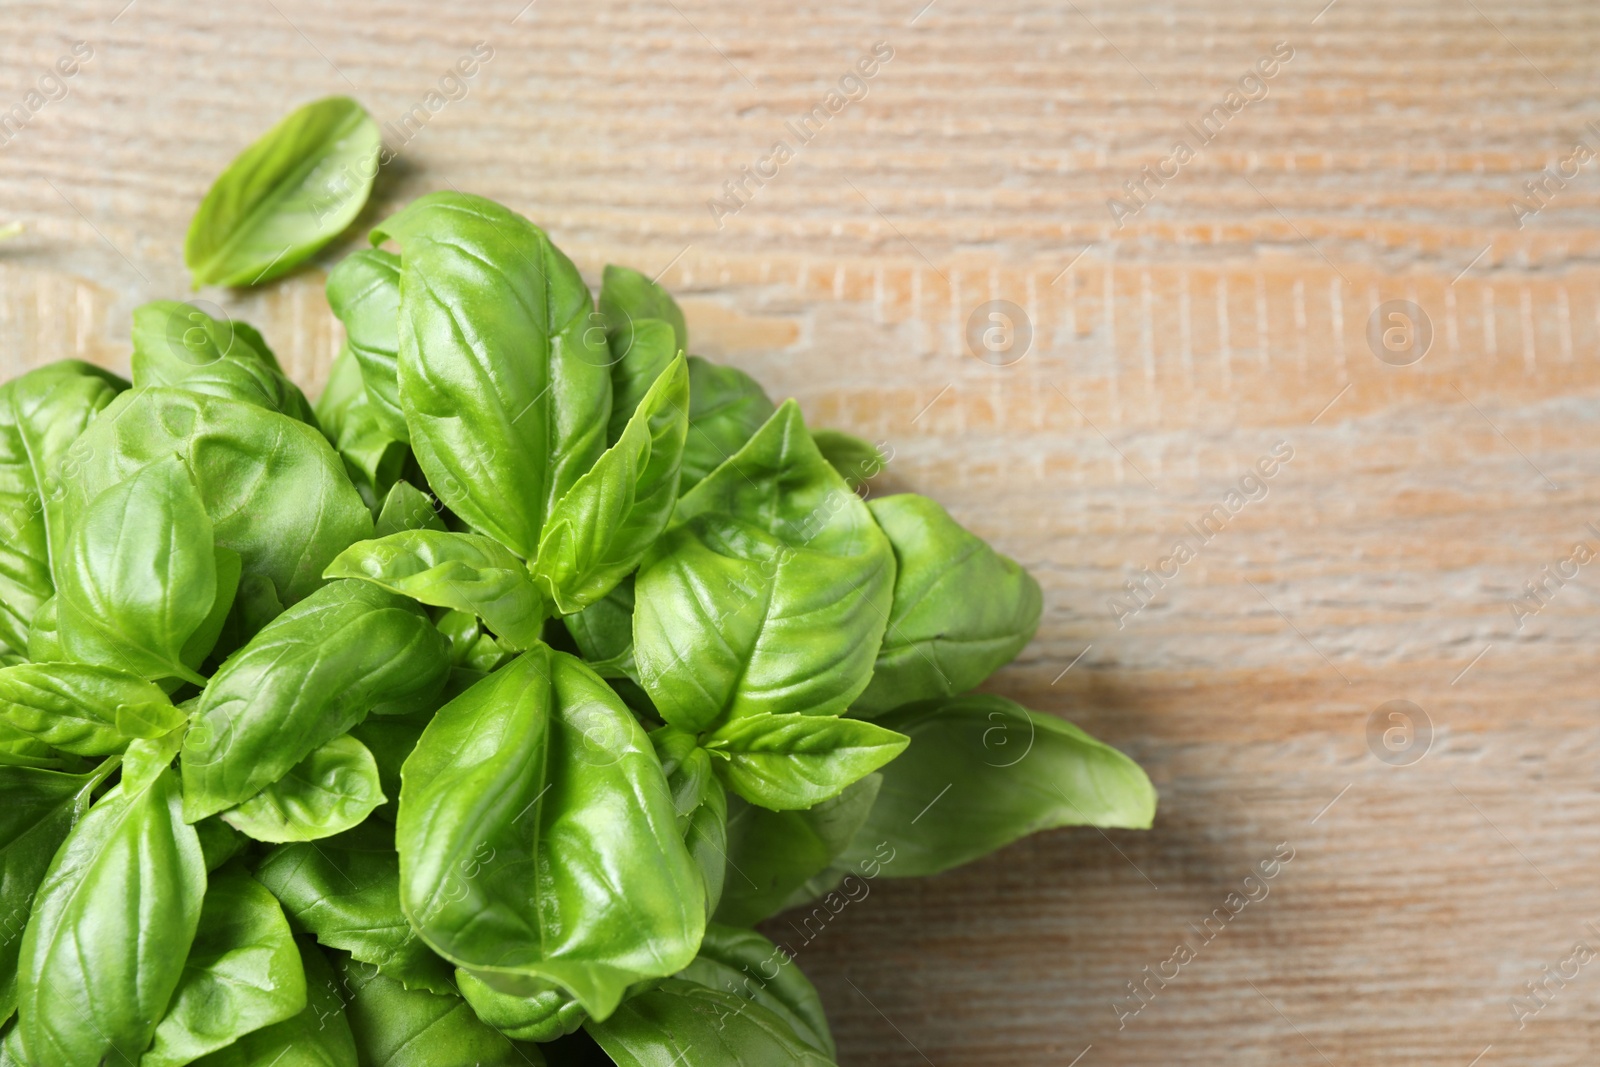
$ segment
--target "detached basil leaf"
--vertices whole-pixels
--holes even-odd
[[[713,765],[729,787],[750,802],[772,810],[804,810],[831,798],[899,755],[909,742],[905,736],[860,720],[796,714],[777,715],[763,714],[732,719],[707,736],[702,744],[713,757]]]
[[[238,865],[211,876],[206,889],[196,933],[180,981],[149,1048],[138,1061],[139,1067],[181,1067],[250,1033],[300,1014],[307,1005],[306,976],[290,928],[276,899]]]
[[[776,409],[760,385],[746,373],[735,368],[716,364],[697,356],[690,356],[687,361],[690,378],[690,408],[680,490],[685,493],[739,450],[771,417]]]
[[[377,125],[357,103],[347,97],[329,97],[306,105],[293,112],[233,160],[208,191],[190,225],[185,244],[185,262],[193,274],[195,285],[253,285],[284,274],[320,250],[354,221],[365,202],[377,171],[381,137]]]
[[[162,737],[187,721],[162,689],[140,677],[112,668],[65,663],[18,665],[0,669],[0,720],[62,751],[88,756],[120,753],[132,739]]]
[[[904,707],[878,721],[911,737],[907,751],[883,771],[884,785],[868,820],[839,865],[863,859],[876,842],[887,842],[894,851],[894,863],[883,868],[891,878],[929,875],[968,862],[1028,834],[1055,827],[1086,825],[1135,829],[1149,828],[1155,813],[1157,794],[1143,771],[1133,760],[1060,719],[1032,712],[1005,698],[984,693]]]
[[[227,823],[256,840],[275,843],[323,839],[356,826],[387,799],[381,790],[378,768],[371,752],[359,741],[347,733],[318,747],[280,778],[238,806],[221,812],[220,817]]]
[[[177,777],[165,771],[145,788],[131,793],[121,785],[95,804],[67,837],[38,890],[31,920],[23,936],[18,964],[19,1036],[26,1062],[94,1067],[108,1060],[134,1061],[143,1053],[179,982],[198,923],[206,884],[203,856],[194,829],[182,823]]]
[[[438,508],[431,497],[403,480],[398,480],[388,491],[376,520],[375,534],[380,539],[405,530],[434,530],[442,532],[447,528],[438,513]]]
[[[358,1067],[355,1043],[344,1011],[345,1003],[331,968],[320,950],[302,937],[295,940],[304,972],[306,1007],[290,1019],[244,1035],[232,1044],[195,1062],[193,1067]]]
[[[755,931],[713,923],[708,925],[698,958],[675,978],[736,995],[764,1007],[785,1021],[795,1034],[831,1058],[836,1052],[824,1010],[814,986],[794,964],[791,954]]]
[[[540,595],[523,562],[498,542],[482,535],[424,530],[410,530],[350,546],[331,563],[325,573],[328,578],[360,579],[429,605],[451,608],[478,616],[501,637],[515,647],[527,647],[539,640],[544,616]]]
[[[360,368],[361,377],[374,414],[385,429],[398,441],[409,442],[408,432],[399,400],[397,374],[401,263],[398,255],[377,249],[359,249],[346,256],[331,271],[325,288],[331,309],[345,327],[348,346]]]
[[[819,454],[792,399],[730,460],[680,499],[673,523],[645,556],[635,585],[635,658],[645,687],[667,722],[697,732],[737,717],[766,713],[839,714],[866,687],[891,604],[894,563],[891,547],[866,508]]]
[[[184,743],[182,763],[185,815],[193,821],[242,803],[279,778],[319,746],[341,735],[380,705],[425,702],[439,692],[449,671],[448,644],[414,603],[365,582],[343,581],[326,586],[279,616],[222,666],[207,685]]]
[[[701,878],[679,835],[672,799],[648,738],[604,681],[574,658],[537,645],[439,710],[405,765],[396,837],[400,858],[402,904],[413,926],[442,955],[510,993],[521,977],[563,985],[597,1018],[609,1015],[631,982],[674,973],[692,960],[705,920]],[[622,893],[596,892],[596,886],[627,887]]]
[[[525,559],[534,556],[546,514],[604,451],[611,387],[603,331],[590,325],[594,310],[589,292],[571,261],[525,218],[481,197],[437,192],[418,199],[375,231],[375,239],[396,239],[402,249],[398,374],[400,397],[414,451],[433,491],[460,517]]]
[[[218,321],[192,305],[171,301],[154,301],[134,310],[132,369],[134,387],[171,386],[245,402],[315,425],[315,416],[302,392],[284,375],[271,351],[252,343],[259,334],[231,321]]]
[[[634,412],[619,440],[584,474],[551,510],[541,537],[537,557],[530,566],[535,582],[560,614],[572,614],[601,598],[634,568],[665,527],[676,503],[678,478],[686,426],[688,387],[685,366],[680,359],[669,366],[652,385]]]
[[[602,1022],[589,1021],[584,1027],[619,1067],[664,1067],[675,1062],[692,1062],[699,1067],[738,1067],[758,1063],[766,1067],[833,1067],[833,1060],[807,1043],[784,1019],[758,1003],[692,982],[669,979],[656,989],[628,1000],[612,1017]]]
[[[841,431],[826,429],[819,429],[811,432],[819,451],[841,476],[852,491],[857,491],[885,468],[887,461],[875,446],[866,441]]]
[[[562,621],[589,666],[604,678],[627,678],[637,682],[638,674],[633,652],[634,579],[630,574],[604,596],[577,613],[565,616]]]
[[[870,685],[852,706],[852,714],[873,718],[902,704],[969,691],[1014,657],[1034,637],[1043,602],[1038,584],[1024,569],[957,524],[937,502],[913,493],[875,499],[868,506],[893,545],[897,564],[893,609]]]
[[[582,1006],[568,993],[552,985],[538,991],[521,996],[502,993],[463,968],[455,972],[459,990],[479,1019],[513,1039],[540,1042],[549,1042],[577,1030],[587,1018]]]
[[[685,843],[699,870],[705,889],[707,918],[714,914],[721,898],[727,864],[727,796],[713,769],[711,755],[698,746],[695,736],[671,727],[661,727],[649,735],[662,765],[677,815],[677,823]]]

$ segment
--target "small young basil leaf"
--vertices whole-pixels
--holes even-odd
[[[640,319],[632,322],[624,335],[607,334],[613,361],[611,368],[613,399],[607,434],[608,442],[614,445],[621,437],[637,409],[653,385],[682,353],[676,346],[671,325],[657,320]],[[687,417],[687,391],[685,389],[684,412]]]
[[[35,662],[65,662],[66,656],[60,642],[58,612],[58,598],[54,595],[40,604],[33,618],[28,633],[28,640],[25,659]]]
[[[854,703],[850,713],[871,719],[903,704],[969,691],[1010,660],[1033,638],[1041,615],[1042,599],[1038,583],[1017,563],[995,552],[982,540],[956,523],[939,503],[917,494],[903,494],[874,499],[868,506],[893,546],[897,564],[893,607],[870,685]]]
[[[428,702],[442,688],[449,671],[448,644],[418,607],[410,601],[365,582],[341,581],[327,586],[285,611],[222,665],[207,685],[184,743],[182,764],[185,815],[191,822],[242,803],[279,778],[319,746],[344,733],[381,704]]]
[[[329,837],[358,825],[387,799],[381,789],[378,767],[372,753],[361,742],[346,733],[318,747],[276,781],[237,806],[219,813],[222,820],[255,840],[273,843],[314,840]]]
[[[208,190],[189,227],[183,255],[197,286],[212,284],[233,286],[252,285],[283,275],[324,247],[354,221],[365,203],[378,168],[381,135],[377,125],[359,104],[346,97],[330,97],[299,107],[236,157]]]
[[[346,256],[330,271],[325,290],[332,311],[345,327],[348,346],[360,368],[361,377],[375,416],[396,440],[410,442],[399,400],[397,373],[401,262],[398,255],[378,249],[359,249]]]
[[[757,1002],[693,982],[669,979],[657,988],[628,1000],[609,1020],[587,1022],[584,1027],[619,1067],[658,1067],[675,1062],[692,1062],[698,1067],[743,1067],[752,1063],[768,1067],[833,1067],[833,1060],[812,1046],[784,1019]]]
[[[830,1058],[837,1054],[821,1001],[814,986],[794,964],[791,954],[753,930],[710,923],[697,958],[675,978],[733,994],[764,1007],[787,1022],[794,1033]]]
[[[475,614],[511,646],[525,649],[540,639],[544,614],[541,596],[521,560],[495,540],[481,535],[430,530],[410,530],[351,545],[328,566],[325,577],[359,579],[423,603]]]
[[[73,827],[89,808],[92,792],[116,766],[116,760],[108,760],[88,774],[69,774],[29,768],[8,768],[0,776],[0,1019],[10,1015],[17,1005],[17,961],[22,935],[28,924],[36,892],[56,852]]]
[[[833,797],[898,756],[910,741],[903,735],[862,720],[798,714],[759,714],[732,719],[704,738],[703,746],[713,757],[714,768],[732,790],[750,802],[775,811],[808,809]]]
[[[595,672],[608,679],[627,678],[637,683],[638,675],[633,648],[634,577],[629,575],[604,596],[577,613],[565,616],[561,620],[586,662]]]
[[[384,424],[362,381],[360,368],[350,346],[346,342],[332,365],[327,383],[317,403],[317,415],[324,434],[341,458],[350,478],[369,507],[376,508],[399,478],[409,456],[405,441]]]
[[[373,232],[375,241],[393,238],[401,245],[402,265],[398,368],[400,398],[415,454],[433,492],[473,528],[500,541],[523,559],[533,558],[547,512],[603,453],[611,394],[609,356],[588,289],[570,260],[552,245],[545,234],[522,216],[480,197],[445,191],[420,197]]]
[[[179,458],[148,464],[126,480],[99,493],[77,517],[66,556],[57,567],[59,633],[63,649],[73,661],[117,667],[149,678],[178,677],[203,685],[205,679],[183,663],[183,648],[208,617],[218,589],[211,523],[191,473]]]
[[[252,340],[260,335],[230,321],[217,321],[193,305],[172,301],[154,301],[133,311],[131,367],[134,387],[169,386],[246,402],[315,425],[315,416],[303,393],[283,374],[270,350],[256,347]]]
[[[306,1005],[297,1015],[278,1023],[246,1034],[233,1043],[194,1062],[193,1067],[358,1067],[357,1051],[345,1013],[345,1001],[332,970],[320,949],[303,936],[294,940],[303,967]]]
[[[880,451],[867,441],[837,430],[819,429],[811,432],[820,453],[840,475],[852,491],[858,491],[886,467],[887,462]]]
[[[55,592],[50,570],[53,551],[59,552],[65,540],[60,506],[66,483],[76,477],[86,454],[72,446],[86,426],[127,384],[104,370],[70,359],[38,368],[0,385],[0,642],[21,653],[29,645],[29,629],[37,611]]]
[[[181,748],[185,730],[179,728],[159,737],[136,739],[130,742],[122,758],[120,784],[125,791],[133,792],[145,789],[158,777],[170,767]],[[192,710],[193,701],[185,701],[181,708],[187,713]]]
[[[286,844],[271,851],[256,869],[256,876],[278,899],[295,922],[325,946],[346,952],[411,989],[424,989],[442,993],[452,992],[451,966],[434,954],[409,926],[400,906],[398,861],[391,832],[368,823],[348,833],[315,843]]]
[[[736,796],[728,798],[728,867],[722,901],[714,917],[718,923],[749,927],[780,910],[800,886],[828,869],[847,848],[868,817],[882,782],[880,773],[867,776],[835,797],[808,810],[776,812],[746,803]]]
[[[906,753],[883,770],[884,784],[870,817],[838,865],[842,867],[866,857],[876,843],[887,842],[895,858],[883,871],[892,878],[934,874],[970,861],[1026,835],[1050,828],[1087,825],[1133,829],[1150,827],[1158,798],[1146,774],[1133,760],[1056,717],[1034,713],[1001,696],[972,694],[899,709],[878,721],[911,737]]]
[[[649,736],[661,762],[677,815],[678,826],[688,850],[698,867],[705,890],[707,919],[714,914],[721,898],[727,865],[727,817],[728,803],[725,790],[713,770],[711,756],[699,746],[694,736],[669,726],[652,731]]]
[[[742,370],[714,363],[697,356],[689,356],[690,396],[689,424],[682,466],[680,492],[685,493],[740,449],[775,414],[776,408],[758,383]]]
[[[665,323],[672,331],[672,349],[668,357],[687,350],[688,343],[685,317],[681,309],[667,290],[645,275],[630,268],[608,264],[603,271],[598,306],[614,358],[625,359],[630,352],[630,329],[643,320],[656,320]]]
[[[375,525],[375,536],[380,539],[405,530],[433,530],[443,532],[446,528],[434,499],[404,480],[398,480],[390,488],[379,511]]]
[[[819,454],[791,399],[730,460],[681,498],[672,524],[646,554],[635,583],[635,657],[643,684],[666,721],[691,731],[706,730],[732,718],[765,713],[839,714],[867,685],[889,611],[894,573],[893,551],[867,509]]]
[[[177,776],[167,771],[134,792],[124,782],[96,803],[66,837],[36,894],[32,916],[21,942],[18,965],[18,1035],[25,1062],[91,1066],[105,1062],[133,1062],[144,1051],[179,982],[198,924],[206,882],[203,856],[194,830],[182,821]]]
[[[60,750],[86,756],[107,755],[122,752],[131,739],[161,737],[185,723],[187,717],[174,706],[164,690],[141,677],[113,668],[67,663],[29,664],[0,668],[0,720]]]
[[[210,876],[201,910],[198,927],[180,980],[149,1048],[138,1061],[139,1067],[182,1067],[255,1031],[298,1015],[307,1005],[306,975],[290,927],[276,899],[238,864]]]
[[[594,1018],[609,1015],[632,982],[676,972],[692,959],[705,923],[702,879],[678,832],[672,798],[650,742],[631,714],[600,678],[576,659],[539,644],[438,710],[405,766],[395,838],[400,855],[401,902],[411,923],[437,952],[508,992],[519,992],[518,978],[554,982],[571,992]],[[627,896],[594,892],[597,885],[628,886]]]
[[[455,973],[458,988],[479,1019],[511,1038],[524,1041],[549,1042],[577,1030],[588,1017],[581,1005],[569,994],[554,985],[521,996],[503,993],[465,969],[457,969]]]
[[[559,614],[573,614],[604,596],[634,568],[667,524],[677,499],[677,485],[685,432],[688,397],[687,375],[682,359],[674,361],[656,380],[637,407],[620,437],[552,508],[540,540],[537,557],[529,564],[534,580]]]

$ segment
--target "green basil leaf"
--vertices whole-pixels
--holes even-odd
[[[375,522],[375,535],[380,539],[405,530],[434,530],[443,532],[446,528],[432,497],[403,480],[398,480],[390,487]]]
[[[860,861],[876,843],[887,842],[896,858],[884,868],[891,878],[929,875],[966,863],[1030,833],[1058,827],[1087,825],[1133,829],[1148,829],[1154,817],[1157,795],[1143,770],[1130,758],[1056,717],[1036,714],[998,695],[974,694],[902,708],[878,721],[911,737],[906,753],[883,770],[884,785],[868,820],[839,865]]]
[[[641,319],[630,323],[625,333],[619,336],[608,333],[608,342],[614,362],[611,367],[613,398],[606,439],[614,445],[621,438],[629,422],[651,388],[682,353],[676,346],[671,325],[661,321]],[[687,429],[687,388],[682,408]]]
[[[350,478],[369,507],[376,508],[400,477],[410,453],[405,441],[386,426],[363,384],[360,369],[350,345],[345,343],[330,369],[329,379],[317,403],[317,415],[325,436],[338,453]]]
[[[193,669],[198,669],[210,654],[216,652],[231,613],[242,577],[242,559],[236,552],[221,546],[214,546],[213,551],[216,573],[216,592],[208,613],[180,650],[181,663]],[[222,653],[217,658],[226,658]]]
[[[588,290],[571,262],[527,219],[481,197],[436,192],[416,200],[374,232],[375,239],[396,239],[402,250],[398,375],[401,402],[417,459],[433,491],[461,518],[525,559],[533,557],[546,514],[603,452],[610,407],[609,357]]]
[[[164,1017],[156,1027],[151,1046],[138,1061],[139,1067],[181,1067],[250,1033],[300,1014],[307,1005],[306,975],[289,926],[276,899],[238,865],[209,877],[198,926],[181,978]]]
[[[775,413],[776,408],[761,387],[752,377],[736,368],[720,365],[696,356],[689,356],[690,396],[689,424],[682,467],[680,491],[685,493],[743,447],[746,443]]]
[[[0,669],[0,720],[58,749],[80,755],[106,755],[121,752],[131,739],[161,737],[185,723],[186,719],[162,689],[147,680],[114,668],[65,663],[19,665]]]
[[[1032,639],[1040,619],[1042,600],[1039,585],[1023,568],[956,523],[937,502],[913,493],[873,499],[868,506],[893,545],[897,564],[894,598],[888,628],[868,687],[852,706],[852,714],[873,718],[902,704],[969,691],[1014,657]]]
[[[13,728],[8,723],[0,722],[0,767],[23,767],[39,769],[68,769],[62,756],[49,746],[31,736]]]
[[[669,727],[661,727],[649,735],[665,774],[677,816],[677,823],[685,844],[699,871],[705,892],[707,918],[714,914],[721,898],[727,864],[727,817],[728,803],[725,790],[713,770],[711,756],[699,746],[694,735]]]
[[[39,367],[0,386],[0,641],[19,653],[28,648],[30,626],[40,607],[54,595],[50,558],[61,551],[66,538],[60,507],[67,484],[76,479],[88,453],[72,446],[87,425],[127,384],[108,372],[79,361],[67,360]]]
[[[782,909],[801,886],[831,867],[850,845],[867,818],[882,784],[882,775],[873,773],[834,797],[808,810],[775,812],[747,803],[735,796],[728,799],[727,835],[728,867],[722,901],[714,917],[719,923],[749,927]]]
[[[598,305],[613,355],[622,360],[630,351],[630,330],[643,320],[658,320],[672,329],[672,349],[667,358],[686,350],[688,344],[685,318],[681,309],[667,290],[643,274],[630,268],[609,264],[603,269]]]
[[[346,97],[330,97],[299,107],[234,159],[209,189],[189,226],[184,253],[196,285],[253,285],[283,275],[324,247],[355,220],[366,200],[378,168],[381,135],[376,124],[358,103]]]
[[[124,784],[104,796],[75,826],[55,856],[35,898],[33,913],[21,943],[18,966],[18,1034],[25,1062],[96,1067],[109,1059],[134,1062],[145,1049],[178,984],[198,924],[206,882],[203,857],[195,831],[182,821],[177,776],[164,772],[142,789],[130,793]]]
[[[251,341],[260,335],[229,320],[219,321],[192,305],[173,301],[154,301],[133,311],[132,372],[134,387],[171,386],[246,402],[315,425],[315,416],[303,393],[283,374],[273,354],[263,345],[259,350]]]
[[[797,714],[761,714],[732,719],[707,736],[702,743],[711,754],[717,772],[732,790],[751,802],[775,811],[808,809],[839,794],[843,790],[894,759],[906,748],[909,738],[861,720]]]
[[[380,788],[387,800],[372,813],[392,826],[397,814],[401,782],[400,777],[401,767],[412,751],[435,710],[430,707],[421,712],[404,715],[370,716],[351,729],[350,735],[360,741],[373,755],[378,771]]]
[[[857,491],[885,469],[887,461],[877,447],[866,441],[841,431],[826,429],[812,430],[812,435],[820,453],[840,475],[852,491]]]
[[[347,734],[320,745],[284,775],[241,804],[220,813],[222,820],[255,840],[275,843],[312,840],[329,837],[358,825],[387,799],[381,789],[378,767],[372,754],[360,741]]]
[[[562,621],[588,665],[604,678],[626,678],[638,682],[633,645],[634,577],[630,575],[617,584],[612,590],[577,613],[562,617]]]
[[[330,584],[281,614],[219,668],[204,691],[183,748],[184,812],[191,822],[241,803],[276,781],[319,746],[345,732],[380,705],[427,703],[443,685],[449,671],[448,644],[414,603],[365,582],[344,581]]]
[[[328,948],[341,950],[409,988],[451,993],[451,966],[434,954],[407,923],[399,899],[399,865],[391,832],[370,823],[348,833],[316,843],[285,844],[271,851],[256,869],[256,876],[279,900],[296,923]]]
[[[73,661],[117,667],[149,678],[178,677],[201,684],[205,680],[182,662],[184,647],[210,615],[218,584],[211,523],[190,471],[176,458],[148,465],[94,497],[76,518],[66,556],[57,566],[59,634],[63,649]]]
[[[216,870],[247,846],[250,840],[214,815],[193,824],[200,842],[208,873]]]
[[[686,426],[688,383],[683,361],[677,360],[656,380],[634,412],[621,436],[551,509],[530,571],[547,599],[562,615],[574,613],[603,597],[639,564],[640,559],[666,526],[676,502],[678,478]]]
[[[520,996],[502,993],[465,969],[458,969],[455,973],[459,991],[481,1020],[513,1039],[540,1042],[549,1042],[577,1030],[588,1017],[579,1003],[569,994],[554,985]]]
[[[631,982],[674,973],[692,959],[704,926],[703,885],[676,827],[676,813],[658,761],[644,731],[604,682],[578,660],[539,644],[438,711],[404,767],[396,838],[400,859],[402,905],[413,925],[441,956],[474,970],[506,992],[518,992],[517,978],[532,978],[563,985],[596,1017],[608,1016]],[[621,893],[595,892],[601,886],[628,887]]]
[[[244,1035],[232,1044],[195,1062],[193,1067],[358,1067],[356,1047],[344,1010],[345,1002],[333,972],[320,949],[302,937],[294,940],[303,966],[306,1003],[304,1010],[289,1019]]]
[[[669,979],[656,989],[628,1000],[613,1016],[603,1022],[589,1021],[584,1027],[619,1067],[668,1067],[673,1064],[691,1062],[698,1067],[742,1067],[747,1064],[760,1064],[764,1067],[832,1067],[834,1061],[807,1043],[784,1019],[758,1003],[692,982]]]
[[[330,272],[326,286],[327,299],[333,312],[345,327],[348,346],[360,368],[362,379],[375,416],[396,440],[409,442],[408,432],[399,400],[397,373],[401,262],[399,256],[379,249],[359,249],[346,256]]]
[[[792,956],[756,931],[713,923],[708,925],[698,957],[675,978],[736,995],[763,1007],[784,1020],[797,1035],[830,1058],[837,1054],[821,1001],[814,986],[794,964]]]
[[[429,530],[410,530],[350,546],[330,564],[325,574],[330,578],[360,579],[424,603],[475,614],[513,647],[528,647],[539,640],[545,613],[539,593],[523,562],[495,540],[480,535]]]
[[[680,499],[673,523],[646,554],[635,583],[635,657],[643,683],[665,720],[684,729],[703,731],[731,718],[764,713],[840,714],[867,684],[890,608],[894,568],[893,550],[866,508],[818,453],[793,401],[788,401],[734,457]]]

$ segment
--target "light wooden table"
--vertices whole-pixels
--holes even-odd
[[[1163,793],[1154,833],[1055,831],[928,882],[880,883],[801,954],[828,1003],[845,1064],[1591,1065],[1600,1042],[1600,962],[1584,968],[1519,1030],[1509,1003],[1583,940],[1600,949],[1600,796],[1595,563],[1520,620],[1511,602],[1581,542],[1600,551],[1600,163],[1591,162],[1520,226],[1510,200],[1581,138],[1598,149],[1600,10],[1586,0],[1237,3],[796,3],[641,0],[635,3],[250,0],[209,11],[173,0],[6,4],[0,107],[9,108],[79,38],[95,55],[0,151],[0,217],[28,228],[0,252],[0,361],[6,374],[70,354],[125,368],[130,309],[186,290],[181,237],[201,192],[230,157],[295,103],[344,91],[394,123],[480,40],[494,55],[385,168],[369,221],[422,191],[455,186],[504,200],[545,226],[593,280],[608,260],[656,272],[683,298],[698,351],[742,365],[819,423],[886,441],[896,454],[890,487],[925,491],[1040,576],[1048,605],[1037,643],[991,687],[1075,721],[1140,758]],[[257,294],[203,293],[261,326],[300,382],[317,389],[336,341],[315,269]],[[1139,612],[1119,621],[1107,605],[1281,441],[1294,455]],[[1283,842],[1295,858],[1120,1031],[1115,1005]],[[973,308],[994,298],[1025,308],[1032,345],[1003,367],[973,357],[963,336]],[[1427,754],[1409,767],[1384,764],[1368,748],[1368,717],[1389,700],[1414,701],[1432,727]],[[1432,326],[1430,351],[1405,367],[1375,357],[1366,323],[1384,300],[1413,300]],[[879,40],[894,54],[806,144],[784,125],[818,104]],[[1157,167],[1215,106],[1221,131],[1140,207],[1122,185]],[[732,215],[707,205],[782,138],[794,155]],[[1226,95],[1279,41],[1294,52],[1235,114]]]

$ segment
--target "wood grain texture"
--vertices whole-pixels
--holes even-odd
[[[1041,577],[1048,608],[1036,643],[989,687],[1076,722],[1141,759],[1163,794],[1153,833],[1055,831],[926,882],[878,881],[799,954],[827,1001],[845,1065],[1592,1064],[1600,1047],[1600,971],[1586,967],[1519,1029],[1508,1004],[1600,921],[1600,704],[1593,681],[1600,621],[1591,567],[1519,622],[1509,603],[1581,542],[1600,549],[1600,163],[1591,162],[1521,226],[1509,203],[1581,138],[1598,148],[1600,8],[1576,0],[1288,3],[719,3],[706,0],[436,4],[410,0],[193,4],[166,0],[6,4],[0,108],[10,108],[74,39],[92,42],[94,58],[0,150],[0,215],[27,225],[0,253],[0,370],[76,355],[125,369],[130,309],[186,290],[181,235],[202,192],[235,152],[297,102],[342,91],[396,124],[478,40],[495,50],[464,96],[431,115],[383,172],[367,223],[421,192],[453,186],[499,198],[543,224],[593,281],[608,260],[655,272],[684,300],[697,350],[750,369],[775,396],[798,396],[810,420],[888,442],[896,457],[888,487],[926,492]],[[299,382],[318,389],[337,338],[313,267],[259,293],[202,293],[262,327]],[[1280,441],[1294,456],[1137,615],[1119,621],[1107,606]],[[1263,90],[1119,228],[1106,203],[1163,158],[1280,41],[1294,49]],[[1284,842],[1294,860],[1120,1030],[1116,1005]],[[1411,767],[1382,764],[1368,748],[1368,716],[1394,698],[1416,702],[1433,726],[1431,749]],[[1033,344],[1006,367],[974,359],[963,336],[974,307],[997,298],[1025,308]],[[1368,347],[1368,316],[1391,298],[1424,308],[1434,340],[1420,363],[1392,367]],[[880,40],[894,56],[807,144],[787,133]],[[794,156],[736,213],[717,220],[708,202],[787,137]]]

